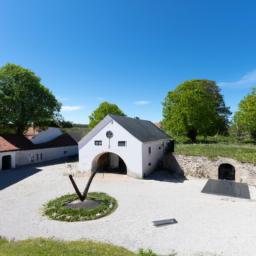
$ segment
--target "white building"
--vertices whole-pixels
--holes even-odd
[[[151,122],[149,121],[121,116],[112,115],[108,115],[91,131],[79,142],[79,166],[82,171],[102,170],[103,171],[114,170],[123,172],[131,176],[139,178],[143,178],[156,168],[162,159],[164,155],[166,148],[170,146],[170,140],[169,136]]]
[[[8,169],[30,164],[43,162],[57,159],[66,158],[72,156],[78,155],[78,146],[76,141],[71,137],[67,134],[63,133],[60,129],[56,128],[47,128],[49,129],[40,132],[33,136],[15,135],[14,134],[0,135],[0,170]]]

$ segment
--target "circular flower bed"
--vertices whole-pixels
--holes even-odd
[[[44,214],[50,218],[55,220],[71,222],[78,221],[84,221],[97,219],[108,215],[114,211],[117,207],[117,200],[112,197],[104,193],[92,192],[93,193],[88,193],[87,200],[92,200],[98,203],[97,207],[91,208],[81,208],[77,209],[66,206],[79,198],[76,194],[68,194],[57,198],[48,202],[44,207]]]

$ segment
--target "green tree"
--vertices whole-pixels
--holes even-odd
[[[36,76],[33,72],[20,66],[13,64],[7,64],[0,68],[0,126],[6,128],[10,127],[15,130],[17,134],[22,134],[30,125],[39,126],[44,126],[58,118],[61,105],[50,91],[40,83],[40,78]]]
[[[256,141],[256,88],[253,88],[251,93],[246,96],[239,104],[239,108],[237,112],[235,113],[234,118],[234,122],[237,129],[238,133],[245,132],[249,133],[254,140]]]
[[[112,104],[108,102],[102,102],[95,111],[93,111],[91,115],[89,117],[89,127],[92,128],[95,126],[103,119],[109,114],[120,115],[125,115],[121,109],[115,104]]]
[[[217,133],[224,133],[228,127],[228,115],[231,114],[229,110],[225,105],[224,101],[219,88],[214,81],[206,80],[189,80],[179,85],[174,91],[169,91],[163,103],[163,120],[162,122],[163,128],[173,136],[176,137],[184,135],[191,139],[195,143],[197,135],[201,135],[205,136],[214,135]]]

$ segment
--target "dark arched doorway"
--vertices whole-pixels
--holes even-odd
[[[230,180],[235,180],[235,169],[233,165],[225,163],[226,164],[221,164],[219,167],[218,173],[218,177],[219,179]]]
[[[6,170],[11,168],[12,167],[11,162],[11,155],[5,155],[7,156],[3,156],[2,159],[2,170]]]
[[[99,156],[95,161],[94,166],[94,170],[96,170],[99,172],[106,172],[123,174],[127,174],[127,168],[125,163],[121,157],[120,157],[116,154],[107,152]]]

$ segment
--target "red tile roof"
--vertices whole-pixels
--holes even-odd
[[[24,149],[29,149],[33,146],[32,142],[22,135],[6,134],[4,135],[0,135],[0,152],[7,151],[14,151]]]
[[[17,150],[17,148],[6,140],[1,136],[0,139],[0,152],[6,151],[10,151]]]
[[[0,152],[12,151],[23,150],[30,150],[44,148],[50,148],[59,147],[72,146],[77,145],[77,143],[72,137],[67,134],[63,134],[51,141],[46,143],[38,144],[33,144],[29,139],[22,135],[7,134],[5,135],[0,135]]]

